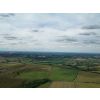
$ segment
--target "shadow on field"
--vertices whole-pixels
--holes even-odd
[[[50,79],[41,79],[37,80],[31,81],[29,83],[29,81],[25,83],[20,87],[24,88],[34,88],[39,87],[39,86],[48,82],[52,82],[51,81]]]

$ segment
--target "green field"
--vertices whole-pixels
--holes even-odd
[[[21,73],[19,77],[23,79],[28,79],[33,80],[37,79],[48,78],[52,80],[53,81],[62,81],[60,80],[65,81],[72,81],[77,77],[78,71],[77,70],[69,69],[64,69],[57,67],[52,67],[51,70],[47,71],[33,71],[25,72]]]

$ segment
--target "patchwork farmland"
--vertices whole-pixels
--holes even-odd
[[[5,52],[7,53],[0,53],[0,87],[3,88],[100,88],[100,55],[98,54],[77,54],[59,53],[27,53],[17,52],[19,53],[13,52],[15,53],[11,53]]]

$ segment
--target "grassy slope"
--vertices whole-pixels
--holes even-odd
[[[51,70],[47,71],[34,71],[24,72],[20,74],[20,77],[23,79],[33,79],[31,80],[37,79],[48,78],[54,81],[58,81],[56,80],[60,81],[58,80],[65,81],[73,81],[76,77],[78,72],[76,71],[78,70],[68,69],[64,69],[57,67],[52,67]]]

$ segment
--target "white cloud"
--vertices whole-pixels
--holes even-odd
[[[79,52],[99,52],[100,50],[100,39],[99,41],[100,35],[100,30],[99,28],[95,29],[90,29],[83,28],[81,27],[85,27],[93,25],[97,25],[100,26],[98,23],[99,21],[100,23],[100,14],[18,14],[10,15],[8,16],[7,14],[5,15],[0,16],[0,50],[6,50],[31,51],[52,51]],[[95,35],[79,35],[85,33],[89,33],[87,34],[96,33]],[[63,41],[58,41],[61,40]]]

